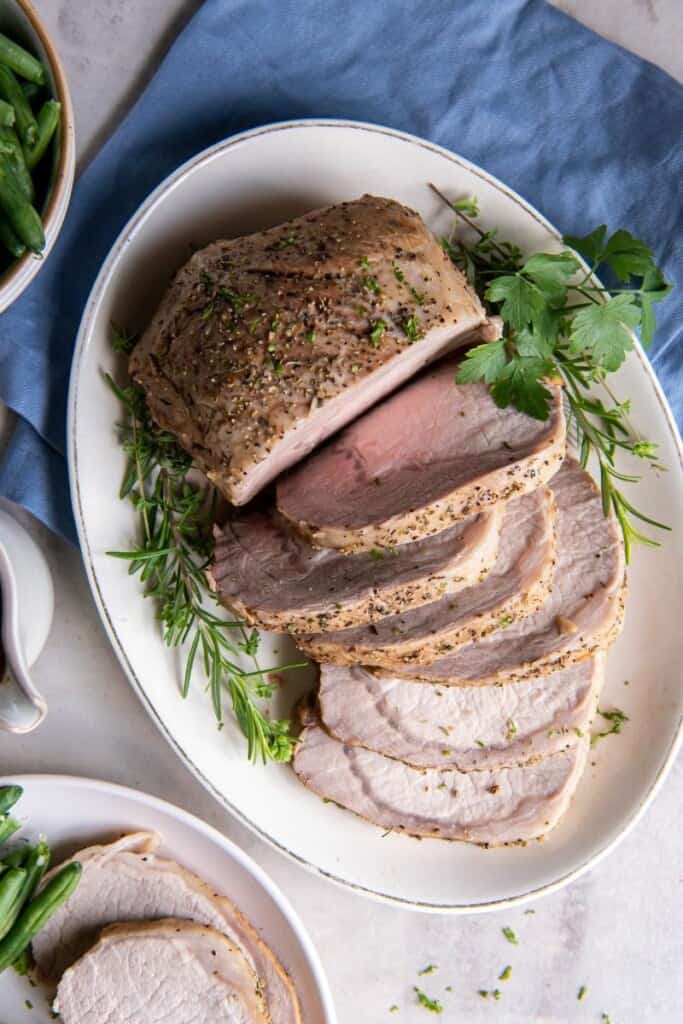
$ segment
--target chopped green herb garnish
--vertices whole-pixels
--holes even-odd
[[[422,333],[418,318],[413,315],[403,320],[402,324],[402,328],[405,334],[411,342],[416,341],[420,338]]]
[[[478,994],[480,997],[485,999],[489,997],[489,992],[486,990],[478,990]]]
[[[436,999],[432,999],[416,986],[414,988],[419,1004],[431,1012],[438,1014],[441,1014],[443,1010],[441,1003]]]
[[[423,976],[431,974],[437,971],[439,969],[435,965],[431,964],[418,971],[418,976]]]
[[[578,991],[577,998],[578,1001],[582,1001],[587,993],[587,986],[582,984]]]
[[[395,264],[393,264],[392,267],[395,279],[400,283],[405,283],[405,276],[402,270]]]
[[[376,560],[380,560],[384,558],[385,554],[384,549],[376,547],[372,547],[369,552],[372,559]]]
[[[276,249],[282,249],[287,248],[295,244],[296,239],[292,236],[288,236],[277,241],[274,247]]]
[[[310,330],[305,333],[305,338],[308,343],[313,344],[316,339],[316,333],[314,330]]]
[[[502,933],[508,942],[514,945],[518,945],[519,943],[515,933],[512,928],[507,926],[502,929]]]
[[[629,721],[628,716],[621,710],[616,708],[610,711],[603,711],[598,708],[598,713],[606,720],[611,723],[610,729],[593,734],[591,738],[591,747],[595,746],[599,740],[613,734],[617,734],[621,733],[623,724]]]
[[[503,981],[507,981],[511,977],[512,969],[511,965],[507,965],[499,975],[499,980]]]
[[[513,719],[509,719],[507,723],[507,738],[511,739],[517,734],[518,730],[517,724]]]
[[[611,1019],[609,1014],[605,1012],[602,1012],[601,1017],[601,1021],[605,1024],[611,1024]]]
[[[372,328],[370,334],[370,339],[373,347],[378,347],[381,339],[386,331],[387,326],[384,320],[378,319],[372,324]]]
[[[110,326],[111,336],[111,342],[113,350],[120,353],[129,354],[132,350],[136,340],[134,336],[130,335],[123,329],[118,327],[112,323]]]
[[[370,269],[370,265],[369,261],[367,257],[361,257],[358,262],[359,267],[363,269]]]
[[[503,993],[498,989],[497,988],[493,990],[492,995],[495,1000],[499,1001]]]
[[[481,748],[485,748],[485,744],[482,740],[478,739],[474,742]]]
[[[513,620],[512,615],[504,615],[498,622],[498,628],[503,629],[512,624]]]
[[[397,1013],[399,1009],[399,1007],[395,1004],[394,1004],[390,1007],[389,1012],[392,1013]]]

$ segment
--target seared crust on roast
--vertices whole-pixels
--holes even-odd
[[[530,492],[547,482],[557,471],[565,455],[565,426],[560,387],[551,384],[552,400],[549,420],[538,421],[512,408],[499,409],[483,382],[456,386],[457,360],[446,359],[354,422],[337,437],[282,478],[277,485],[278,510],[314,545],[351,551],[400,544],[435,534],[457,521],[510,498]]]
[[[273,509],[236,515],[221,529],[215,529],[215,554],[209,577],[224,603],[252,624],[275,630],[293,632],[344,629],[358,623],[375,622],[387,616],[434,601],[445,594],[453,594],[485,578],[496,558],[504,509],[500,506],[458,523],[434,537],[396,548],[346,555],[333,549],[316,549],[292,530]]]
[[[310,634],[296,638],[300,647],[319,661],[341,664],[359,664],[383,666],[428,664],[459,648],[529,615],[543,604],[549,594],[554,572],[556,550],[555,533],[556,512],[552,492],[545,488],[506,503],[497,561],[486,577],[467,588],[420,607],[382,619],[372,624],[339,631]]]
[[[131,377],[144,388],[149,410],[157,423],[174,434],[196,463],[234,505],[244,504],[284,470],[446,350],[465,342],[487,319],[482,304],[415,212],[390,199],[369,196],[315,211],[280,226],[242,238],[216,242],[195,254],[176,276],[153,319],[130,358]]]

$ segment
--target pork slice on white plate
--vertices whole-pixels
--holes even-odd
[[[463,772],[448,768],[417,768],[367,749],[348,745],[330,735],[314,714],[305,725],[295,751],[293,767],[302,783],[326,800],[332,801],[383,828],[426,837],[456,840],[491,846],[527,841],[545,836],[556,825],[568,807],[584,768],[589,746],[589,738],[567,737],[567,747],[538,761],[515,767]]]
[[[216,534],[215,554],[209,577],[224,603],[251,623],[269,629],[294,632],[344,629],[355,624],[376,621],[386,616],[430,602],[445,594],[455,593],[485,578],[496,559],[503,515],[502,505],[457,523],[435,536],[387,550],[378,549],[347,556],[335,549],[317,549],[290,529],[274,509],[234,515]]]
[[[359,418],[336,437],[277,482],[277,506],[285,517],[317,546],[355,550],[384,547],[424,538],[499,502],[531,491],[547,482],[558,469],[564,456],[566,435],[560,387],[551,384],[552,399],[549,418],[542,422],[512,408],[499,409],[484,383],[455,385],[458,362],[449,357]]]
[[[601,654],[573,666],[510,686],[497,685],[452,687],[393,677],[378,677],[360,666],[321,665],[318,705],[321,720],[326,730],[346,745],[363,747],[421,768],[456,768],[461,772],[509,767],[561,752],[577,738],[588,735],[604,680],[605,656]]]
[[[555,533],[556,513],[552,491],[544,488],[508,502],[505,507],[496,562],[484,578],[453,594],[448,594],[434,601],[372,623],[336,631],[302,635],[297,640],[299,646],[318,661],[340,664],[361,664],[391,667],[397,665],[427,664],[489,633],[499,627],[524,618],[543,604],[549,594],[554,572],[556,550]]]
[[[455,685],[505,683],[534,676],[573,664],[608,648],[618,635],[623,623],[625,592],[625,564],[622,538],[614,516],[604,516],[601,496],[592,478],[572,459],[568,459],[550,484],[558,509],[557,556],[551,592],[538,611],[426,665],[397,666],[391,670],[398,675]]]
[[[130,362],[131,376],[144,388],[148,408],[159,425],[173,433],[199,466],[233,505],[245,504],[272,480],[439,355],[466,342],[487,321],[483,305],[416,212],[390,199],[366,195],[360,199],[313,211],[286,224],[242,238],[216,242],[194,254],[176,276],[146,332],[134,350]]]
[[[240,948],[251,967],[262,981],[264,995],[273,1024],[300,1024],[301,1019],[298,998],[291,980],[282,965],[252,925],[228,898],[216,892],[196,875],[172,861],[157,855],[161,837],[153,833],[139,832],[123,837],[115,843],[85,848],[73,857],[84,866],[81,881],[73,894],[58,910],[33,940],[33,954],[41,976],[55,983],[67,968],[91,947],[104,927],[121,921],[137,921],[173,917],[209,926],[224,934],[233,945]]]
[[[125,923],[107,927],[95,945],[67,970],[60,981],[53,1007],[65,1024],[271,1024],[257,977],[241,950],[221,933],[212,928],[172,917],[154,922]]]

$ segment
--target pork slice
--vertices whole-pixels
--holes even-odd
[[[513,686],[450,687],[394,677],[378,677],[359,666],[321,666],[318,705],[322,723],[327,731],[347,746],[359,746],[421,768],[457,768],[460,772],[500,769],[546,757],[566,749],[568,738],[588,735],[604,678],[605,657],[601,653],[594,658]]]
[[[373,622],[385,616],[429,602],[444,594],[452,594],[484,578],[495,561],[503,512],[500,506],[460,522],[431,538],[393,548],[347,555],[336,550],[315,548],[290,529],[274,509],[234,517],[216,534],[215,557],[209,574],[223,601],[250,623],[271,629],[294,632],[342,629],[360,622]]]
[[[131,376],[143,387],[151,414],[160,426],[172,432],[197,464],[233,504],[242,505],[314,447],[400,385],[438,355],[465,342],[487,319],[480,301],[416,213],[390,199],[368,196],[316,211],[275,228],[240,239],[217,242],[196,253],[178,273],[130,359]]]
[[[157,855],[159,837],[153,833],[135,833],[109,845],[94,846],[81,851],[74,856],[83,866],[81,881],[72,896],[60,907],[34,939],[32,945],[34,958],[43,978],[55,983],[64,971],[92,946],[103,927],[121,921],[151,920],[168,917],[180,918],[209,926],[224,934],[233,945],[238,946],[263,983],[264,992],[273,1024],[301,1024],[298,999],[293,985],[284,968],[251,924],[229,899],[217,893],[196,875],[172,861]]]
[[[504,500],[537,489],[556,472],[564,456],[565,430],[560,387],[552,386],[552,405],[549,420],[542,422],[510,408],[498,408],[484,383],[455,385],[457,362],[449,357],[351,424],[339,435],[277,483],[277,504],[280,511],[300,532],[318,546],[355,550],[397,544],[434,534],[456,521]]]
[[[572,459],[567,459],[560,472],[550,481],[558,512],[558,534],[557,557],[550,595],[540,609],[521,621],[514,623],[437,660],[428,665],[395,668],[396,674],[418,676],[423,679],[458,685],[516,681],[575,663],[607,648],[619,633],[623,622],[625,587],[624,553],[620,532],[612,515],[604,516],[600,495],[591,477]]]
[[[269,1019],[256,976],[240,950],[221,933],[208,927],[172,918],[151,922],[118,924],[105,929],[95,946],[66,971],[59,985],[54,1007],[65,1024],[227,1024],[268,1024]]]
[[[384,618],[377,622],[336,631],[302,635],[297,641],[301,648],[318,660],[342,664],[358,663],[391,667],[397,665],[427,664],[498,628],[529,615],[547,599],[552,581],[555,561],[555,512],[553,494],[545,488],[512,500],[506,505],[496,561],[490,572],[480,581],[428,604]]]
[[[492,846],[525,841],[543,836],[555,826],[567,808],[584,768],[589,742],[587,738],[567,737],[567,748],[538,761],[522,766],[467,772],[450,769],[416,768],[366,749],[345,744],[328,734],[315,717],[303,730],[295,751],[293,767],[301,781],[323,798],[331,800],[382,827],[421,836],[465,841]]]

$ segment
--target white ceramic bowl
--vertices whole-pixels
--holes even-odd
[[[30,0],[0,0],[0,31],[25,47],[42,61],[47,71],[50,92],[61,104],[61,120],[58,140],[53,144],[52,153],[53,164],[48,186],[39,211],[43,221],[46,243],[40,258],[28,253],[11,264],[0,277],[0,313],[9,307],[20,295],[41,270],[58,236],[68,208],[74,180],[75,156],[74,116],[64,69],[43,23]]]

